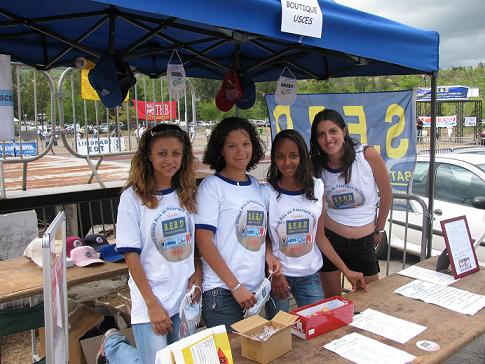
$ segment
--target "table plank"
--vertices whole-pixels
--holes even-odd
[[[2,303],[43,293],[43,284],[42,269],[32,262],[24,257],[20,257],[3,261],[0,261],[0,303]],[[98,264],[85,267],[73,267],[67,268],[67,286],[70,287],[79,284],[128,274],[127,265],[123,262],[116,263],[106,262],[103,264]]]
[[[294,363],[298,362],[312,364],[325,362],[340,363],[348,363],[351,362],[323,348],[323,346],[333,340],[355,331],[386,344],[405,351],[417,357],[414,363],[439,363],[485,332],[485,310],[483,309],[473,316],[465,315],[434,305],[399,295],[394,293],[395,289],[412,281],[413,279],[395,273],[369,285],[369,292],[360,291],[346,294],[345,298],[353,301],[357,312],[370,308],[409,321],[426,326],[426,330],[404,344],[399,343],[349,325],[307,341],[293,335],[293,350],[274,361],[274,363]],[[478,272],[468,276],[451,285],[477,294],[485,294],[485,273],[483,269]],[[241,357],[240,338],[236,338],[231,341],[235,363],[242,364],[255,362]],[[426,352],[417,348],[415,343],[420,340],[430,340],[439,344],[442,348],[436,352]],[[418,265],[430,269],[434,269],[437,257],[418,263]]]

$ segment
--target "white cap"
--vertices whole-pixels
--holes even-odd
[[[42,258],[43,254],[42,249],[42,244],[43,238],[34,238],[29,244],[26,248],[23,255],[27,258],[31,259],[34,263],[40,267],[43,267],[42,262]],[[61,252],[61,240],[55,240],[55,253],[58,254]]]

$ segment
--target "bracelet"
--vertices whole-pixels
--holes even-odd
[[[377,235],[381,235],[385,233],[385,230],[378,230],[376,229],[374,233]]]
[[[241,285],[239,282],[236,286],[231,289],[230,288],[231,293],[233,293],[241,287]]]

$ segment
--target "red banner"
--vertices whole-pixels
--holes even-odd
[[[173,120],[177,119],[177,101],[161,102],[146,102],[138,100],[132,100],[138,114],[138,118],[141,120],[154,121]]]

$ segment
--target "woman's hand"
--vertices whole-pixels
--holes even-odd
[[[240,287],[235,290],[231,292],[234,298],[243,309],[248,309],[252,307],[256,304],[257,301],[254,295],[250,292],[242,285],[240,285]]]
[[[154,331],[156,334],[165,336],[169,334],[172,330],[172,322],[170,317],[166,311],[160,303],[155,302],[147,305],[148,314]]]
[[[195,289],[195,290],[191,298],[192,298],[192,302],[197,302],[199,301],[201,296],[202,282],[202,271],[200,262],[200,258],[197,264],[197,259],[196,262],[195,267],[195,271],[191,277],[189,278],[187,286],[187,291],[191,290],[193,285],[197,286],[201,289]]]
[[[267,252],[266,255],[266,262],[268,266],[269,272],[271,275],[276,276],[281,275],[281,264],[278,258],[271,253]]]
[[[360,288],[364,289],[364,291],[368,292],[368,288],[364,278],[363,273],[350,270],[346,272],[344,272],[344,274],[349,282],[351,283],[352,287],[352,292],[353,292]]]
[[[289,286],[286,277],[282,274],[273,277],[271,281],[271,289],[274,294],[275,297],[279,299],[287,299],[289,296]]]
[[[374,242],[376,248],[382,241],[384,233],[375,233],[374,236]]]

